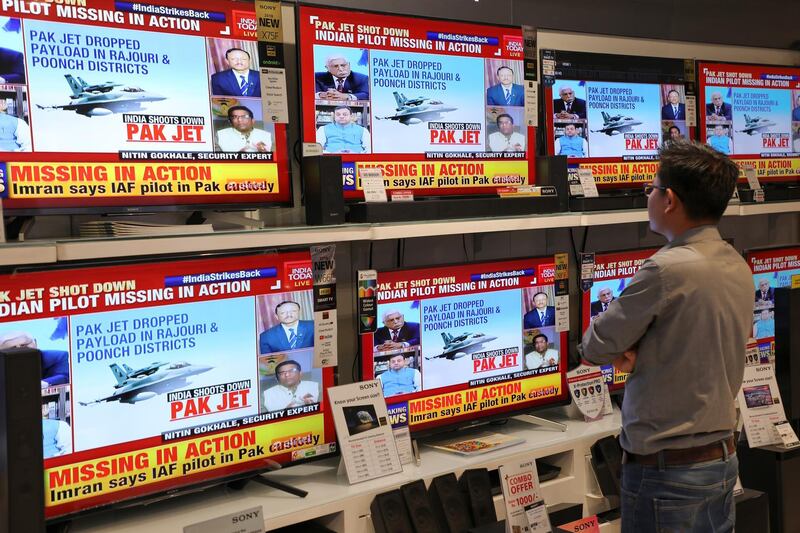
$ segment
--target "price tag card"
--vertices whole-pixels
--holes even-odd
[[[525,107],[525,120],[528,127],[538,127],[538,83],[534,80],[532,81],[525,81],[525,93],[524,97]]]
[[[381,385],[378,380],[360,382],[328,388],[328,394],[343,462],[349,482],[353,484],[401,472],[402,466]]]
[[[580,254],[580,266],[581,270],[580,272],[581,290],[584,292],[588,292],[593,285],[593,281],[595,269],[595,254],[592,252]]]
[[[396,190],[391,192],[391,202],[409,202],[414,201],[414,190]]]
[[[800,441],[795,432],[788,421],[784,421],[784,422],[776,424],[776,429],[781,439],[782,443],[785,448],[792,448],[800,446]]]
[[[696,114],[697,113],[696,106],[696,97],[688,95],[685,98],[686,125],[688,127],[697,127]]]
[[[315,338],[314,347],[314,367],[319,368],[337,365],[338,357],[337,346],[337,321],[336,298],[335,255],[336,244],[331,245],[322,245],[310,247],[312,262],[314,304],[314,334]]]
[[[540,500],[530,505],[525,507],[525,514],[529,525],[528,529],[522,530],[534,533],[550,533],[552,530],[550,523],[549,518],[544,500]]]
[[[382,169],[378,168],[364,168],[358,170],[361,184],[365,197],[366,202],[386,203],[388,200],[384,182]]]
[[[581,365],[567,373],[567,381],[569,390],[574,403],[585,417],[589,421],[596,420],[602,416],[606,401],[606,395],[608,394],[601,368],[596,366],[591,366]]]
[[[587,198],[594,198],[599,196],[595,180],[594,179],[592,170],[588,168],[578,168],[578,175],[583,195]]]
[[[544,507],[544,501],[541,492],[535,460],[526,460],[500,466],[499,471],[506,512],[506,532],[536,532],[547,533],[551,532],[545,511],[543,523],[538,506],[530,511],[537,524],[537,529],[531,529],[531,524],[528,517],[528,509],[541,501],[541,507]]]
[[[754,191],[762,189],[761,185],[754,167],[749,165],[745,168],[744,173],[748,183],[749,188]]]

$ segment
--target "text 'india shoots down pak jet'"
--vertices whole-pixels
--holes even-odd
[[[597,130],[591,130],[595,133],[603,133],[609,136],[631,131],[633,126],[641,125],[642,121],[637,121],[631,117],[626,117],[622,115],[617,115],[611,116],[603,110],[602,114],[604,122],[603,127]]]
[[[108,115],[116,113],[135,111],[141,110],[144,103],[166,100],[165,96],[149,92],[137,87],[127,86],[117,89],[123,85],[111,82],[90,85],[80,78],[76,80],[71,74],[66,74],[65,77],[72,91],[69,103],[61,105],[45,106],[37,104],[40,109],[59,109],[72,111],[88,117]]]
[[[453,360],[475,352],[482,348],[483,344],[496,340],[497,337],[492,336],[488,336],[482,333],[464,333],[455,337],[445,332],[441,333],[445,344],[442,350],[442,353],[431,357],[426,357],[426,359],[444,358],[449,360]]]
[[[753,135],[757,133],[766,131],[767,129],[776,125],[775,123],[767,119],[762,118],[759,116],[752,117],[747,114],[744,115],[745,121],[745,127],[738,132],[745,133],[749,135]]]
[[[383,117],[375,117],[379,119],[395,120],[405,125],[414,124],[443,118],[441,113],[458,110],[456,107],[445,104],[440,101],[421,96],[409,99],[402,94],[395,91],[393,94],[397,104],[395,115]]]
[[[117,382],[111,395],[88,402],[78,402],[84,406],[94,403],[117,401],[130,404],[151,398],[160,393],[169,392],[187,385],[189,377],[209,371],[214,367],[202,365],[195,365],[185,362],[164,363],[160,362],[155,362],[148,366],[135,370],[123,364],[122,368],[115,363],[110,365]]]

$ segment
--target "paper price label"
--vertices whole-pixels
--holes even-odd
[[[755,168],[751,166],[747,166],[744,171],[745,176],[747,180],[749,188],[753,190],[761,190],[762,188],[756,172]]]
[[[686,122],[686,127],[696,127],[697,125],[696,115],[697,111],[696,106],[696,97],[687,95],[685,98]]]
[[[363,190],[366,202],[386,203],[388,200],[384,182],[382,169],[378,168],[365,168],[359,170],[359,176]]]
[[[775,425],[777,431],[785,448],[792,448],[800,446],[800,441],[788,421],[783,422]]]
[[[594,198],[599,196],[595,180],[594,179],[592,170],[588,168],[580,168],[578,171],[578,175],[582,192],[585,198]]]

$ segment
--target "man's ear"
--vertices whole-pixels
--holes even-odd
[[[667,204],[665,209],[665,213],[674,213],[678,208],[682,206],[680,199],[674,192],[672,189],[668,188],[668,189],[664,191],[666,196]]]

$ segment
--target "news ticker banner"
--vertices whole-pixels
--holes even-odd
[[[12,53],[0,87],[8,103],[8,113],[17,118],[17,137],[8,143],[0,160],[8,166],[0,177],[6,184],[5,207],[71,207],[120,205],[109,198],[129,199],[127,205],[144,205],[152,194],[141,189],[101,187],[106,166],[122,161],[168,163],[198,173],[213,171],[217,181],[249,181],[242,188],[222,186],[217,193],[176,187],[170,195],[179,203],[190,203],[195,194],[204,195],[204,203],[252,203],[289,200],[285,126],[275,126],[262,111],[261,85],[257,73],[256,17],[253,6],[242,9],[233,2],[211,1],[201,9],[186,2],[123,3],[107,0],[83,0],[74,5],[44,3],[6,2],[0,6],[0,13],[12,18],[2,34],[2,45]],[[56,179],[36,169],[64,160],[82,169]],[[251,120],[230,123],[227,110],[237,106],[245,109]],[[233,67],[249,73],[245,90],[233,84]],[[23,184],[33,186],[62,185],[64,190],[30,187],[20,188]],[[25,183],[19,180],[21,173],[27,176]],[[249,164],[250,170],[235,168]]]
[[[294,459],[304,456],[304,451],[324,443],[325,436],[323,415],[319,414],[300,419],[288,420],[279,423],[229,431],[121,453],[113,453],[100,458],[45,468],[45,503],[47,516],[59,516],[65,510],[97,505],[164,489],[169,486],[189,484],[210,477],[216,477],[249,468],[257,470],[267,468],[267,459],[288,454]]]
[[[645,249],[625,252],[606,254],[591,254],[593,261],[589,268],[593,271],[593,279],[591,284],[582,294],[581,310],[583,329],[588,328],[591,322],[604,312],[604,308],[621,295],[643,263],[657,251],[657,249]],[[611,391],[620,388],[626,381],[628,374],[619,371],[611,365],[605,365],[601,367],[604,379]]]
[[[488,26],[301,6],[299,19],[304,142],[320,142],[325,153],[342,154],[346,197],[361,197],[357,168],[370,164],[393,165],[395,161],[485,163],[484,170],[436,172],[434,165],[403,176],[412,180],[387,180],[387,189],[413,189],[422,194],[455,194],[488,185],[510,185],[494,178],[505,175],[527,185],[534,175],[526,154],[534,152],[533,129],[526,124],[522,29]],[[338,129],[345,124],[359,140],[345,145],[328,140],[338,138]],[[337,121],[337,108],[349,107],[347,120]],[[342,89],[338,91],[334,77],[345,80]],[[494,159],[514,164],[497,167]]]
[[[783,159],[800,157],[800,69],[792,67],[714,63],[698,63],[701,104],[701,140],[733,155],[741,155]]]
[[[360,172],[366,169],[379,168],[382,172],[386,189],[436,190],[450,188],[496,189],[504,187],[525,185],[528,181],[526,177],[528,162],[522,161],[426,162],[397,162],[386,162],[343,163],[344,190],[363,190]]]

